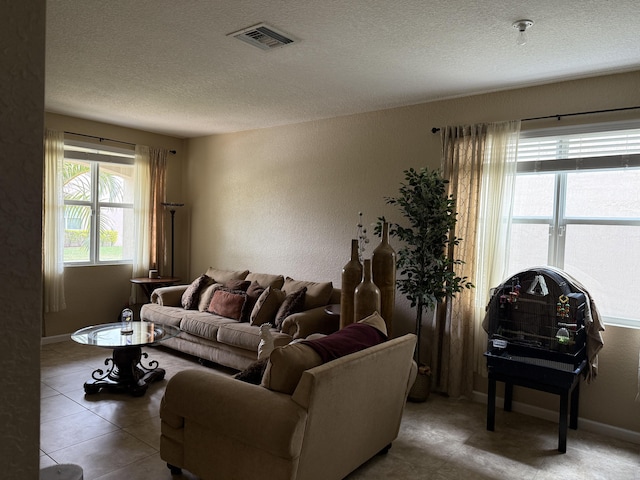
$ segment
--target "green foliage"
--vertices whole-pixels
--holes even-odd
[[[462,239],[456,237],[453,233],[457,220],[454,197],[446,195],[446,183],[438,170],[430,171],[424,168],[417,171],[413,168],[404,171],[406,181],[401,184],[398,196],[384,198],[387,204],[396,206],[405,218],[404,224],[389,222],[389,235],[401,241],[401,246],[397,252],[398,289],[410,302],[412,307],[417,307],[416,332],[419,336],[423,312],[427,308],[432,308],[445,297],[453,296],[460,291],[474,287],[467,277],[458,277],[454,271],[454,265],[463,264],[463,260],[451,260],[448,255],[449,248],[459,244]],[[378,235],[383,221],[387,221],[384,217],[380,217],[375,230]]]
[[[65,230],[64,247],[83,247],[88,248],[89,242],[89,230]]]
[[[101,246],[114,246],[118,238],[118,232],[115,230],[101,230],[100,235],[100,242]]]
[[[446,196],[446,182],[438,171],[429,171],[423,168],[419,172],[412,168],[405,171],[405,183],[401,184],[398,197],[386,197],[386,204],[397,206],[410,225],[406,226],[390,222],[390,235],[400,240],[402,245],[397,254],[398,259],[397,264],[401,278],[398,281],[399,290],[407,297],[413,307],[420,305],[426,308],[433,308],[437,302],[448,296],[453,296],[465,288],[474,288],[466,277],[457,277],[453,270],[454,265],[463,263],[462,260],[451,260],[447,254],[447,247],[458,245],[462,239],[455,237],[452,233],[456,223],[455,199],[451,196]],[[386,220],[381,217],[380,222]]]

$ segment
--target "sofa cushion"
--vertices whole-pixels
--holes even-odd
[[[247,296],[246,292],[238,290],[230,290],[221,286],[214,293],[211,300],[208,311],[211,313],[236,320],[240,320],[242,312]]]
[[[307,287],[303,287],[303,288],[287,295],[278,310],[275,316],[275,327],[280,331],[282,327],[282,323],[287,316],[303,311]]]
[[[250,315],[250,325],[259,326],[265,323],[274,323],[275,316],[286,295],[283,291],[270,287],[268,287],[259,297]]]
[[[274,288],[281,289],[284,283],[284,277],[281,275],[264,274],[256,273],[251,272],[246,276],[246,280],[254,281],[264,288],[266,288],[270,286]]]
[[[262,386],[271,390],[291,395],[295,390],[301,376],[304,371],[322,364],[322,360],[316,351],[309,346],[302,343],[290,343],[292,344],[277,348],[272,352],[261,382]]]
[[[222,284],[218,283],[213,283],[205,288],[201,293],[198,305],[198,311],[203,312],[207,312],[212,298],[215,291],[219,288],[223,286]]]
[[[216,283],[220,283],[224,284],[229,281],[235,279],[240,280],[244,280],[249,273],[248,270],[239,271],[219,270],[212,267],[209,267],[205,274],[212,278],[213,278]]]
[[[185,332],[204,339],[215,341],[220,327],[227,324],[234,324],[238,322],[232,319],[205,312],[201,313],[201,312],[190,311],[186,312],[183,310],[184,316],[181,321],[179,327]]]
[[[306,281],[297,281],[287,276],[282,289],[287,294],[292,293],[304,287],[307,287],[305,298],[304,310],[308,310],[314,308],[327,305],[331,296],[333,289],[332,282],[326,282],[322,283]]]
[[[205,274],[202,274],[192,282],[184,292],[181,299],[181,303],[182,307],[188,310],[197,309],[201,291],[213,282],[213,279]]]
[[[248,350],[253,352],[256,359],[260,340],[260,327],[252,326],[248,323],[230,322],[219,326],[216,337],[217,342],[223,344]],[[281,346],[286,345],[292,341],[291,336],[276,331],[272,328],[270,331],[275,346]]]
[[[181,307],[164,306],[152,303],[142,305],[141,309],[140,318],[144,321],[174,326],[179,326],[183,317],[184,317],[187,312]]]

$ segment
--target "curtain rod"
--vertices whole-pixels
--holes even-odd
[[[137,145],[135,143],[127,142],[108,138],[85,134],[76,133],[74,132],[64,131],[65,134],[69,134],[79,136],[97,139],[101,142],[103,141],[107,141],[124,144],[133,146]],[[169,153],[173,154],[177,154],[176,150],[169,150]]]
[[[536,117],[521,119],[522,122],[537,120],[556,118],[559,121],[563,117],[575,116],[584,115],[614,112],[632,110],[636,109],[640,109],[640,106],[633,106],[629,107],[625,107],[610,109],[598,110],[583,112],[577,112]],[[431,130],[433,134],[434,134],[441,130],[439,127],[433,127]]]

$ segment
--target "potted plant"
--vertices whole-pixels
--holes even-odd
[[[401,184],[398,197],[385,197],[386,204],[397,206],[406,221],[402,224],[389,222],[389,235],[399,240],[401,245],[397,252],[398,289],[409,301],[412,308],[416,307],[416,323],[415,330],[417,341],[414,357],[419,369],[419,373],[408,397],[413,401],[425,401],[429,393],[430,381],[430,368],[421,360],[421,331],[423,315],[426,309],[433,309],[444,297],[453,297],[460,291],[474,287],[467,277],[458,277],[454,270],[455,265],[462,264],[462,260],[449,258],[448,252],[462,240],[454,235],[456,220],[455,199],[446,193],[446,181],[437,170],[430,171],[424,168],[418,171],[412,168],[404,171],[406,181]],[[383,217],[379,217],[375,233],[379,233],[382,222],[388,221]]]

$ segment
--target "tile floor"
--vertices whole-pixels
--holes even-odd
[[[400,434],[387,455],[375,457],[350,475],[349,480],[415,479],[452,480],[499,479],[564,480],[573,479],[640,480],[640,446],[580,430],[569,430],[567,454],[557,453],[557,424],[516,413],[506,413],[497,409],[495,433],[485,430],[485,405],[465,401],[454,401],[432,394],[427,403],[407,405]],[[187,472],[173,478],[159,455],[160,422],[158,412],[166,381],[176,372],[186,368],[206,369],[213,374],[230,375],[230,370],[204,367],[192,358],[181,356],[160,348],[148,348],[149,358],[156,360],[167,370],[166,379],[151,385],[144,397],[107,393],[85,396],[82,386],[96,368],[103,366],[109,351],[68,341],[44,345],[42,350],[41,429],[41,467],[62,463],[76,463],[84,469],[84,480],[142,480],[197,479]]]

